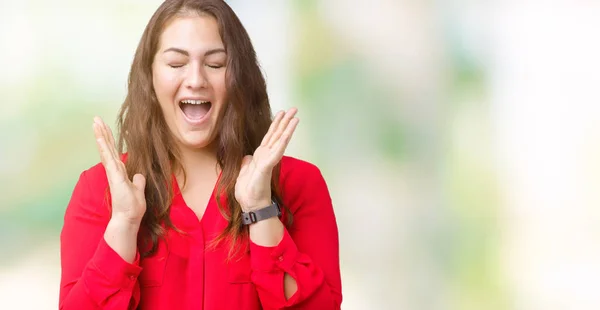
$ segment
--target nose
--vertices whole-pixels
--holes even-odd
[[[193,89],[199,89],[207,87],[207,79],[205,73],[202,66],[196,65],[192,65],[194,66],[190,66],[185,79],[185,84],[186,88]]]

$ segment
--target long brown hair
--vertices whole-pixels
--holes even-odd
[[[145,191],[147,210],[142,220],[140,239],[147,246],[142,255],[147,256],[155,252],[159,240],[165,233],[165,228],[175,228],[168,216],[173,197],[173,173],[182,168],[181,156],[165,120],[154,90],[152,80],[152,64],[159,45],[159,38],[167,23],[178,16],[193,14],[205,14],[215,18],[227,53],[226,75],[227,103],[224,107],[214,143],[217,147],[217,160],[222,172],[216,187],[216,197],[221,213],[228,221],[228,225],[215,241],[230,239],[230,256],[235,250],[235,244],[248,234],[241,221],[241,209],[234,195],[234,189],[243,156],[254,153],[271,124],[271,112],[265,82],[249,37],[241,22],[230,7],[223,0],[167,0],[155,12],[145,29],[136,51],[129,75],[128,92],[117,119],[119,133],[117,149],[121,152],[127,151],[126,168],[130,178],[137,173],[143,174],[147,179]],[[278,183],[280,166],[276,165],[271,183],[273,199],[282,204]],[[286,224],[291,226],[291,213],[286,209]],[[223,206],[220,201],[224,194],[228,204]]]

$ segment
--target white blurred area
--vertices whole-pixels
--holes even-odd
[[[373,0],[369,2],[319,0],[319,16],[348,51],[362,56],[372,71],[364,79],[375,79],[403,100],[368,104],[384,104],[399,121],[419,124],[430,139],[433,156],[406,163],[385,163],[377,152],[359,144],[353,152],[321,155],[340,159],[326,170],[340,231],[344,309],[458,309],[473,299],[485,300],[486,291],[478,292],[479,296],[465,295],[452,279],[461,275],[447,275],[438,264],[445,259],[423,251],[421,231],[437,232],[425,221],[432,220],[453,223],[447,209],[440,212],[445,186],[436,173],[444,165],[445,143],[464,151],[477,160],[489,161],[498,186],[497,227],[492,228],[499,236],[491,273],[498,277],[504,309],[527,310],[600,309],[600,125],[600,1],[463,1]],[[160,1],[106,1],[87,4],[66,0],[50,2],[32,1],[0,1],[0,82],[3,89],[14,89],[0,95],[0,121],[24,118],[29,104],[19,96],[43,61],[68,57],[70,64],[62,69],[72,71],[88,84],[85,92],[115,102],[111,108],[90,102],[90,107],[113,118],[123,97],[128,68],[143,28]],[[295,13],[300,4],[276,0],[229,1],[249,32],[266,75],[274,110],[298,105],[302,119],[302,102],[294,102],[293,59],[300,49],[296,40],[302,24]],[[7,309],[57,309],[60,269],[57,235],[52,242],[45,242],[7,266],[0,265],[0,300]],[[487,93],[483,98],[467,96],[466,100],[483,100],[484,111],[463,108],[447,115],[448,60],[443,35],[446,19],[455,20],[460,44],[485,68]],[[305,159],[320,158],[311,146],[310,121],[303,118],[287,154]],[[23,135],[33,141],[18,141],[19,153],[0,149],[0,172],[16,176],[25,168],[9,164],[31,151],[37,135]],[[341,118],[354,113],[344,109],[370,108],[363,103],[333,102]],[[490,127],[490,136],[477,131],[482,127]],[[353,139],[338,137],[350,146]],[[76,40],[77,51],[69,47]],[[103,93],[107,87],[117,91]],[[447,135],[445,125],[453,130]]]
[[[600,184],[600,17],[600,3],[596,1],[511,1],[498,5],[493,15],[492,97],[492,116],[494,121],[496,146],[503,197],[502,235],[502,268],[513,299],[513,309],[543,310],[566,309],[600,309],[600,303]]]

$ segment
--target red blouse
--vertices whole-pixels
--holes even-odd
[[[168,230],[165,240],[161,240],[154,255],[141,259],[138,253],[133,264],[126,263],[104,240],[103,235],[110,218],[109,209],[104,195],[108,185],[103,165],[99,164],[82,173],[67,208],[61,235],[61,263],[62,269],[59,304],[60,309],[249,309],[339,309],[342,301],[337,226],[329,193],[325,182],[317,166],[285,155],[282,160],[280,181],[284,202],[295,216],[292,228],[285,231],[282,241],[275,247],[262,247],[249,241],[249,251],[240,258],[226,261],[228,245],[222,244],[213,249],[207,247],[208,242],[226,227],[227,222],[220,213],[213,195],[201,220],[185,203],[175,180],[175,195],[169,213],[174,225],[186,234]],[[287,300],[284,295],[284,272],[296,279],[298,288],[295,294]]]

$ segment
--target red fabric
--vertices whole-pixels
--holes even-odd
[[[251,242],[246,253],[227,262],[228,246],[223,243],[214,248],[207,247],[211,239],[223,230],[227,223],[218,210],[215,199],[211,199],[201,220],[186,206],[175,181],[175,195],[170,212],[173,224],[185,234],[169,230],[165,239],[160,241],[155,255],[142,259],[137,255],[133,264],[126,263],[102,238],[110,217],[109,208],[105,194],[108,184],[103,166],[99,164],[82,173],[67,208],[61,235],[61,266],[60,309],[206,309],[339,309],[342,300],[339,264],[338,231],[331,201],[325,181],[317,167],[309,163],[290,157],[283,157],[280,182],[284,201],[294,215],[294,223],[290,231],[285,231],[282,241],[275,247],[262,247]],[[290,274],[297,281],[298,291],[286,301],[283,283],[284,273]]]

